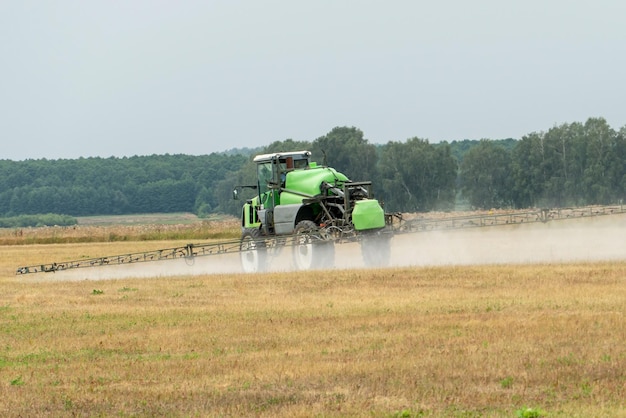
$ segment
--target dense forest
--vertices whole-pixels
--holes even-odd
[[[550,207],[614,203],[623,200],[626,183],[626,126],[615,132],[603,118],[590,118],[584,123],[577,122],[553,127],[545,132],[533,132],[519,139],[441,142],[433,145],[426,139],[415,138],[379,145],[370,143],[356,127],[337,127],[312,142],[287,140],[256,149],[234,150],[202,156],[176,155],[158,155],[117,158],[82,158],[74,160],[30,160],[20,161],[0,160],[0,218],[49,213],[75,216],[161,212],[193,212],[203,217],[213,213],[239,214],[241,202],[232,201],[231,192],[235,185],[254,184],[255,172],[251,159],[254,154],[281,151],[308,149],[313,152],[313,161],[336,168],[355,181],[372,180],[376,197],[384,201],[387,210],[408,212],[456,209],[461,201],[472,208],[501,208]]]
[[[212,154],[203,156],[171,155],[159,155],[125,158],[83,158],[75,160],[52,160],[0,161],[0,216],[13,216],[27,214],[56,213],[75,216],[161,212],[193,212],[206,215],[219,205],[220,196],[215,195],[215,185],[222,179],[233,176],[248,161],[248,157],[241,155],[230,155]]]

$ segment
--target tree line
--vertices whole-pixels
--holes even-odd
[[[553,127],[546,132],[533,132],[518,140],[512,149],[507,150],[489,141],[481,141],[466,152],[459,166],[460,191],[472,206],[482,208],[513,207],[517,208],[536,207],[560,207],[617,203],[623,200],[626,188],[626,126],[617,131],[613,130],[604,118],[590,118],[584,123],[577,122]]]
[[[199,156],[179,155],[159,155],[116,158],[83,158],[72,160],[30,160],[20,161],[0,160],[0,217],[52,213],[76,216],[165,212],[193,212],[203,217],[213,213],[239,214],[241,201],[233,201],[231,192],[235,185],[255,184],[255,169],[252,158],[255,154],[304,149],[310,150],[314,161],[337,169],[355,181],[372,180],[375,196],[384,202],[387,211],[416,212],[455,209],[461,200],[474,208],[502,208],[551,207],[613,203],[623,199],[626,182],[626,126],[615,132],[603,118],[592,118],[583,123],[572,123],[553,127],[546,132],[533,132],[519,139],[441,142],[434,144],[416,137],[380,145],[370,143],[356,127],[337,127],[312,142],[288,140],[278,141],[264,147]]]
[[[206,216],[219,206],[220,197],[214,193],[216,183],[229,176],[233,176],[248,160],[248,156],[212,154],[204,156],[166,155],[138,156],[127,158],[82,158],[74,160],[27,160],[18,162],[5,160],[0,161],[0,215],[6,217],[29,214],[55,213],[76,216],[119,214],[191,212]]]

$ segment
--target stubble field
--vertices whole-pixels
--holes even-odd
[[[595,416],[626,416],[626,311],[626,261],[613,254],[609,258],[525,260],[536,246],[524,243],[511,229],[504,236],[488,235],[485,242],[500,248],[489,248],[481,258],[474,252],[481,239],[475,231],[447,238],[419,234],[400,240],[402,260],[413,257],[414,264],[376,270],[351,266],[339,270],[296,273],[281,270],[252,276],[233,272],[203,272],[134,278],[81,279],[80,275],[68,280],[54,274],[37,275],[37,279],[13,275],[18,265],[169,247],[173,242],[136,241],[0,246],[0,416],[444,416]],[[452,245],[458,255],[429,266],[423,255],[427,248]],[[506,248],[503,236],[519,241],[514,262],[486,257]],[[593,225],[604,238],[617,229]],[[552,245],[542,253],[557,251]]]

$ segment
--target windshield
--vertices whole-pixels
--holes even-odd
[[[272,177],[271,162],[264,163],[258,164],[257,171],[258,169],[259,192],[259,196],[265,193],[269,190],[268,183],[272,181]]]

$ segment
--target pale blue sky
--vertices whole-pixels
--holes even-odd
[[[456,0],[431,1],[407,0],[266,0],[180,1],[0,0],[0,159],[104,157],[174,153],[205,154],[237,147],[254,147],[289,138],[312,141],[337,126],[357,126],[371,142],[403,141],[415,136],[435,142],[443,140],[520,137],[528,133],[597,116],[605,117],[614,130],[626,125],[626,2],[619,0],[572,1],[560,0]]]

